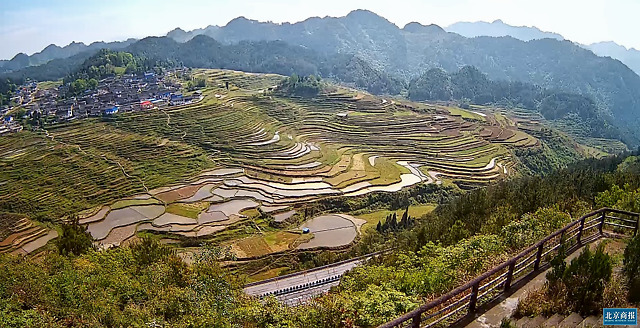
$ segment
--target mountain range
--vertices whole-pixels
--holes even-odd
[[[89,45],[79,42],[73,42],[66,46],[62,47],[52,44],[46,47],[41,51],[30,56],[20,52],[10,60],[0,60],[0,73],[18,70],[25,67],[41,65],[54,59],[67,58],[85,51],[96,51],[103,48],[115,50],[124,48],[137,40],[132,38],[124,41],[108,42],[94,42]],[[534,26],[515,26],[507,24],[500,20],[496,20],[492,22],[458,22],[445,27],[444,30],[470,38],[482,36],[499,37],[509,36],[524,41],[528,41],[549,38],[559,40],[566,40],[563,36],[557,33],[543,31]],[[166,36],[178,42],[184,43],[199,35],[206,35],[223,42],[236,42],[240,39],[245,40],[247,36],[242,33],[235,35],[229,35],[223,30],[232,30],[235,24],[242,25],[244,21],[249,21],[255,25],[269,29],[275,24],[255,22],[242,17],[238,17],[222,27],[213,25],[189,31],[178,28],[168,32]],[[605,41],[581,46],[586,49],[590,50],[599,56],[604,56],[618,59],[638,74],[640,74],[640,51],[632,48],[629,49],[612,41]],[[304,25],[313,25],[314,21],[321,20],[320,18],[311,18],[306,20]],[[258,40],[270,39],[262,35],[254,39]],[[285,26],[296,25],[284,23]],[[323,20],[331,19],[328,17]]]
[[[499,37],[480,36],[471,38],[447,31],[436,25],[424,25],[413,22],[401,28],[372,12],[364,10],[356,10],[343,17],[313,17],[294,24],[262,22],[239,17],[221,27],[213,26],[188,32],[178,29],[171,31],[167,37],[150,37],[129,44],[120,50],[153,59],[194,67],[224,68],[285,74],[317,74],[353,84],[374,93],[397,93],[408,85],[409,81],[434,68],[441,68],[448,72],[454,72],[467,65],[475,66],[490,79],[531,83],[547,89],[585,95],[592,98],[604,117],[608,116],[631,137],[630,145],[640,144],[640,77],[618,60],[599,56],[576,44],[558,37],[538,39],[533,36],[547,35],[537,29],[530,33],[520,33],[533,39],[525,41],[509,36]],[[31,77],[37,79],[63,77],[89,57],[91,52],[84,51],[66,59],[59,58],[47,64],[15,71],[5,76],[17,78]],[[500,26],[507,24],[494,22]]]
[[[0,73],[5,72],[18,70],[26,67],[44,64],[52,60],[68,58],[83,52],[96,52],[101,49],[106,49],[115,50],[124,48],[138,40],[130,38],[124,41],[107,42],[94,42],[88,45],[81,42],[73,42],[63,47],[52,44],[46,47],[41,51],[30,56],[24,53],[20,53],[16,55],[10,60],[0,60]]]
[[[614,42],[609,41],[607,42],[603,42],[595,43],[585,46],[583,46],[592,51],[596,54],[600,56],[605,56],[620,60],[622,62],[638,74],[640,75],[640,51],[633,48],[628,49]]]
[[[520,40],[527,41],[543,39],[547,38],[559,40],[566,40],[562,35],[555,33],[542,31],[536,27],[520,26],[515,26],[509,25],[500,20],[492,22],[461,22],[455,23],[445,28],[447,31],[456,33],[469,38],[483,36],[502,37],[509,36]],[[580,44],[580,46],[593,52],[598,56],[609,57],[619,60],[640,75],[640,51],[633,48],[628,49],[623,46],[611,41],[605,41],[586,45]]]
[[[563,40],[565,39],[562,35],[555,33],[542,31],[536,27],[520,26],[514,26],[506,24],[501,20],[496,20],[490,23],[481,21],[477,22],[458,22],[448,26],[444,30],[459,34],[463,36],[471,38],[481,36],[488,36],[497,37],[510,36],[520,40],[527,41],[548,38],[559,40]]]

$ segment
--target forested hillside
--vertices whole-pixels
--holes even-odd
[[[10,60],[0,61],[0,72],[5,72],[16,71],[31,66],[35,66],[45,64],[54,59],[63,59],[71,57],[84,52],[94,53],[102,49],[108,49],[112,50],[121,49],[135,42],[135,39],[129,39],[125,41],[107,42],[94,42],[89,45],[86,45],[81,42],[73,42],[63,47],[52,44],[46,47],[41,51],[30,56],[23,53],[18,54]]]
[[[171,35],[184,44],[167,37],[149,37],[132,44],[123,50],[142,57],[195,67],[236,69],[247,71],[320,76],[335,79],[375,93],[397,94],[412,79],[433,68],[441,68],[450,73],[458,71],[463,66],[473,66],[493,80],[516,81],[538,85],[543,88],[587,96],[593,99],[600,117],[612,116],[611,123],[621,128],[629,145],[639,145],[640,109],[640,77],[619,61],[599,56],[568,41],[545,39],[526,42],[509,37],[488,37],[466,38],[454,33],[448,33],[436,25],[425,26],[415,23],[408,24],[402,29],[374,13],[364,10],[357,10],[344,17],[311,18],[295,24],[279,24],[259,22],[240,17],[219,28],[214,27],[188,32],[175,31]],[[60,78],[70,73],[92,54],[85,52],[63,60],[54,60],[40,67],[30,67],[0,77],[18,79],[30,78],[39,80]]]
[[[547,89],[528,83],[489,80],[487,76],[474,67],[466,66],[450,74],[441,69],[431,69],[410,82],[408,90],[408,97],[413,100],[421,101],[428,100],[433,101],[437,100],[446,101],[452,100],[465,101],[480,105],[495,104],[509,108],[523,108],[538,112],[546,119],[552,121],[570,121],[577,117],[586,124],[588,131],[583,131],[587,136],[609,138],[622,140],[629,144],[637,143],[638,139],[630,139],[628,133],[622,133],[613,125],[609,121],[610,117],[600,112],[597,106],[591,98],[579,94]]]
[[[133,55],[140,61],[166,66],[182,66],[202,68],[220,68],[262,73],[275,73],[285,75],[316,75],[334,79],[377,94],[398,94],[402,88],[403,82],[382,71],[373,68],[365,61],[354,55],[342,55],[326,56],[300,46],[293,46],[281,41],[246,41],[230,45],[225,45],[207,36],[200,35],[183,44],[166,37],[151,37],[143,39],[122,50]],[[2,75],[20,84],[27,78],[35,80],[53,80],[72,75],[78,70],[91,66],[91,61],[100,57],[101,53],[84,52],[66,59],[53,60],[44,65],[31,67]]]
[[[601,111],[611,112],[618,125],[625,126],[633,133],[640,124],[640,77],[619,61],[597,55],[569,41],[546,39],[526,42],[509,37],[488,37],[466,38],[454,33],[448,33],[436,26],[423,26],[414,22],[401,29],[383,18],[369,11],[357,10],[344,17],[310,18],[302,22],[293,24],[278,24],[258,22],[241,17],[220,28],[200,31],[224,43],[234,43],[243,40],[281,40],[294,45],[301,45],[325,54],[338,53],[354,54],[367,61],[374,67],[383,70],[392,75],[408,80],[432,68],[442,68],[449,72],[453,72],[466,65],[475,66],[491,79],[528,82],[548,88],[592,96]]]

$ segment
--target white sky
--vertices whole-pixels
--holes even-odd
[[[409,22],[415,21],[425,24],[434,23],[444,27],[459,21],[491,21],[499,19],[510,25],[536,26],[544,31],[556,32],[573,41],[586,44],[601,41],[614,41],[627,47],[640,48],[640,0],[388,0],[384,1],[374,0],[326,0],[318,1],[284,0],[259,1],[255,0],[183,0],[179,1],[159,0],[112,0],[108,1],[86,0],[0,0],[0,58],[9,59],[19,52],[31,54],[52,43],[62,46],[74,41],[86,42],[122,40],[130,37],[139,38],[151,35],[163,35],[177,26],[187,30],[213,25],[224,25],[233,18],[240,16],[263,21],[286,22],[297,22],[313,16],[343,16],[353,9],[368,9],[402,27]]]

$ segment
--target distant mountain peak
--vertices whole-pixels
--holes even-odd
[[[62,49],[61,47],[55,44],[50,44],[41,51],[43,52],[47,50],[60,49]]]
[[[242,25],[260,23],[256,20],[253,20],[249,19],[244,16],[240,16],[233,19],[226,24],[226,27],[228,27],[236,25]]]
[[[630,49],[613,41],[600,41],[602,42],[598,42],[590,44],[589,46],[605,46],[614,47],[626,50],[630,50],[634,48],[632,48]]]
[[[424,25],[420,23],[416,22],[411,22],[407,24],[406,24],[402,29],[407,32],[414,33],[446,33],[446,32],[443,28],[438,25],[434,24]]]
[[[79,42],[73,41],[68,45],[67,44],[67,48],[69,46],[86,46],[83,42]]]
[[[28,59],[30,57],[25,53],[21,52],[17,54],[10,60],[20,60],[26,58]]]
[[[640,51],[633,48],[628,48],[622,45],[616,43],[612,41],[606,41],[602,42],[599,42],[588,45],[584,45],[582,46],[590,50],[594,53],[599,56],[604,56],[609,57],[620,60],[622,62],[635,72],[640,75]]]
[[[377,14],[369,10],[365,9],[356,9],[354,10],[353,10],[346,15],[347,17],[352,16],[361,16],[378,17],[382,17]]]
[[[186,33],[186,31],[179,27],[176,27],[176,28],[170,31],[169,33]]]
[[[555,33],[543,31],[534,26],[514,26],[504,23],[500,18],[490,23],[482,21],[474,22],[461,22],[455,23],[445,28],[446,31],[456,33],[471,38],[481,36],[499,37],[508,36],[524,41],[549,38],[549,39],[564,40],[562,35]]]
[[[353,20],[366,22],[370,23],[374,23],[383,22],[386,24],[391,24],[396,25],[389,21],[385,18],[371,11],[363,9],[358,9],[350,12],[345,16],[345,18]]]

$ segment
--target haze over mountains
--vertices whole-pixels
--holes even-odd
[[[85,51],[96,51],[104,48],[114,50],[122,49],[138,40],[131,38],[127,40],[106,43],[101,41],[86,45],[81,42],[73,42],[63,47],[53,44],[46,47],[41,51],[30,56],[20,52],[10,60],[0,60],[0,72],[14,71],[26,67],[44,64],[54,59],[67,58]],[[452,32],[470,38],[482,36],[499,37],[509,36],[524,41],[537,40],[547,38],[559,40],[566,40],[561,34],[541,30],[534,26],[515,26],[507,24],[500,20],[496,20],[492,22],[458,22],[443,28],[448,32]],[[225,31],[233,30],[233,25],[242,25],[242,21],[247,21],[256,26],[264,27],[268,29],[277,24],[263,23],[247,19],[243,17],[238,17],[222,27],[213,25],[189,31],[177,28],[167,33],[166,36],[183,43],[198,35],[206,35],[220,41],[228,43],[254,39],[259,40],[272,39],[264,35],[253,37],[245,35],[241,32],[234,35],[229,35]],[[621,61],[638,74],[640,74],[640,51],[633,48],[629,49],[612,41],[604,41],[581,46],[592,51],[599,56],[607,56]],[[308,25],[321,18],[314,17],[303,21]],[[411,23],[407,25],[411,30],[411,26],[419,23]],[[284,26],[297,24],[284,23]],[[324,17],[325,21],[333,17]],[[437,24],[432,26],[438,28]]]
[[[488,36],[497,37],[510,36],[525,41],[548,38],[560,40],[566,39],[562,35],[555,33],[542,31],[536,27],[520,26],[514,26],[506,24],[501,20],[496,20],[490,23],[481,21],[477,22],[457,22],[445,28],[448,32],[452,32],[471,38],[481,36]]]
[[[118,41],[105,43],[101,41],[91,43],[89,46],[81,42],[73,42],[63,47],[54,44],[50,44],[41,51],[30,56],[23,53],[16,54],[11,60],[0,60],[0,72],[4,72],[18,70],[30,66],[35,66],[43,64],[55,59],[61,59],[68,58],[83,52],[90,51],[96,52],[101,49],[109,49],[114,50],[121,49],[138,40],[130,38],[124,41]]]
[[[500,20],[492,22],[461,22],[455,23],[445,28],[449,32],[453,32],[471,38],[481,36],[503,37],[508,36],[525,41],[548,38],[559,40],[566,40],[562,35],[555,33],[542,31],[536,27],[520,26],[514,26],[506,24]],[[606,41],[581,46],[590,50],[599,56],[605,56],[620,60],[622,62],[638,74],[640,74],[640,51],[633,48],[628,49],[623,46],[611,41]]]
[[[492,37],[482,36],[470,38],[446,31],[439,26],[410,23],[401,28],[372,12],[364,10],[356,10],[343,17],[313,17],[295,24],[262,22],[239,17],[222,27],[212,26],[188,32],[178,29],[169,32],[167,37],[148,37],[119,49],[155,60],[194,67],[223,68],[284,74],[316,74],[349,83],[374,93],[396,94],[412,80],[432,68],[441,68],[448,72],[454,72],[467,65],[475,66],[493,80],[517,81],[535,84],[547,89],[555,89],[592,97],[603,116],[608,116],[630,135],[629,144],[638,144],[640,139],[636,132],[640,126],[640,77],[619,61],[597,56],[592,52],[555,34],[549,34],[534,28],[511,28],[499,21],[492,23],[485,34],[500,35],[500,29],[530,41],[525,41],[512,37]],[[43,66],[26,68],[9,73],[9,77],[43,79],[59,78],[68,74],[90,56],[92,52],[84,51],[66,59],[59,58]],[[457,28],[464,30],[470,25],[460,24]],[[124,44],[110,45],[118,48]]]

